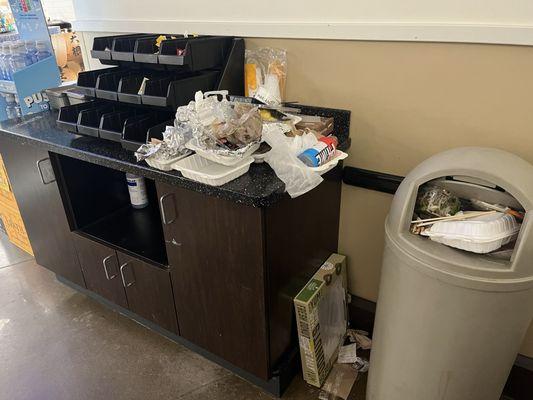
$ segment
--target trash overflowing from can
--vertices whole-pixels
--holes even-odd
[[[524,215],[523,210],[518,210],[504,205],[491,203],[482,199],[461,197],[449,190],[435,185],[430,182],[419,189],[410,231],[414,234],[427,237],[431,240],[457,249],[480,254],[487,254],[508,246],[512,247],[518,235]]]

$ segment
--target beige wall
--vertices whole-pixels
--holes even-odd
[[[287,48],[289,57],[289,69],[287,99],[309,104],[352,110],[351,128],[352,146],[347,164],[368,169],[403,175],[420,162],[431,155],[449,148],[465,145],[491,146],[511,151],[533,163],[533,47],[455,44],[258,39],[247,39],[247,47],[270,46]],[[352,293],[370,300],[377,299],[383,242],[383,224],[392,196],[349,186],[343,186],[340,251],[349,256],[350,289]],[[533,327],[522,348],[522,353],[533,357]]]

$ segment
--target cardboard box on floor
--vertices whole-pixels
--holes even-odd
[[[7,234],[11,242],[33,256],[33,253],[29,239],[14,195],[11,189],[6,169],[0,154],[0,216]]]
[[[337,358],[339,347],[342,345],[347,327],[347,292],[346,257],[338,254],[332,254],[294,299],[296,314],[303,374],[305,381],[314,386],[321,387]]]

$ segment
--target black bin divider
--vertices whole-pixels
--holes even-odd
[[[105,73],[98,75],[96,83],[95,95],[99,98],[116,101],[118,100],[118,89],[120,80],[124,77],[130,76],[135,73],[130,70],[124,70],[120,69],[114,72]]]
[[[121,61],[127,61],[134,62],[134,51],[138,40],[147,38],[155,41],[159,35],[149,34],[151,35],[143,34],[136,34],[138,35],[122,36],[116,37],[113,41],[111,53],[111,59]]]
[[[157,39],[161,36],[169,37],[160,43],[171,40],[183,40],[185,36],[181,35],[175,35],[165,34],[163,35],[157,35],[152,37],[148,37],[140,38],[136,40],[134,52],[133,57],[133,62],[152,64],[159,64],[158,57],[160,53],[160,48],[156,44]]]
[[[141,104],[141,95],[138,94],[139,90],[144,79],[144,75],[133,75],[126,77],[124,77],[120,80],[117,91],[117,95],[118,101],[128,103],[137,104]]]
[[[112,53],[114,40],[129,37],[135,37],[146,36],[146,34],[136,34],[134,35],[128,34],[126,35],[118,35],[111,36],[95,37],[93,41],[93,46],[91,52],[91,56],[94,58],[106,61],[112,60]]]
[[[78,89],[86,95],[91,97],[95,97],[96,93],[96,86],[99,75],[112,72],[118,71],[118,69],[114,67],[103,69],[80,72],[78,76],[77,85]]]
[[[120,110],[102,115],[100,122],[99,131],[99,137],[105,139],[117,142],[121,142],[124,125],[127,119],[134,116],[138,115],[142,113],[146,113],[146,111],[133,109],[126,109],[124,110]]]
[[[184,105],[193,100],[196,92],[200,90],[204,92],[214,90],[219,76],[219,71],[208,71],[210,72],[201,73],[190,76],[181,76],[174,80],[170,77],[167,77],[148,81],[142,98],[142,103],[149,105],[174,108],[178,106]]]
[[[104,103],[99,106],[80,111],[77,124],[78,133],[83,135],[95,137],[99,137],[99,131],[100,121],[103,115],[115,111],[116,107],[114,104],[108,103]]]
[[[119,101],[134,104],[142,104],[142,99],[139,93],[144,77],[150,80],[159,79],[170,76],[174,76],[174,73],[145,70],[122,78],[119,83],[117,96]]]
[[[59,111],[58,118],[56,123],[59,128],[64,129],[70,132],[74,133],[78,133],[77,125],[79,113],[84,110],[92,108],[101,104],[101,102],[97,101],[90,101],[83,103],[62,107]]]
[[[149,129],[157,125],[158,125],[172,117],[172,113],[164,112],[151,112],[151,113],[134,116],[125,120],[122,138],[121,142],[124,149],[132,151],[136,151],[141,145],[146,143]]]
[[[158,78],[147,81],[144,92],[141,96],[142,102],[143,104],[166,107],[166,106],[170,105],[168,96],[169,94],[169,89],[170,83],[174,80],[170,75],[165,77]]]

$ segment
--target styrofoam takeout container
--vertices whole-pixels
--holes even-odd
[[[183,154],[182,154],[173,158],[163,160],[156,157],[149,157],[145,160],[149,166],[164,171],[170,171],[173,169],[173,165],[178,161],[192,154],[192,152],[188,152]]]
[[[453,247],[472,252],[481,254],[493,251],[512,241],[517,237],[520,227],[513,216],[505,213],[494,213],[462,221],[441,221],[434,224],[428,229],[423,232],[422,235],[429,236],[431,240]]]
[[[214,162],[203,157],[198,154],[195,154],[178,161],[172,165],[173,169],[180,171],[184,177],[206,184],[213,186],[220,186],[235,179],[248,172],[251,163],[253,163],[253,158],[248,157],[238,164],[231,166],[227,166]]]

